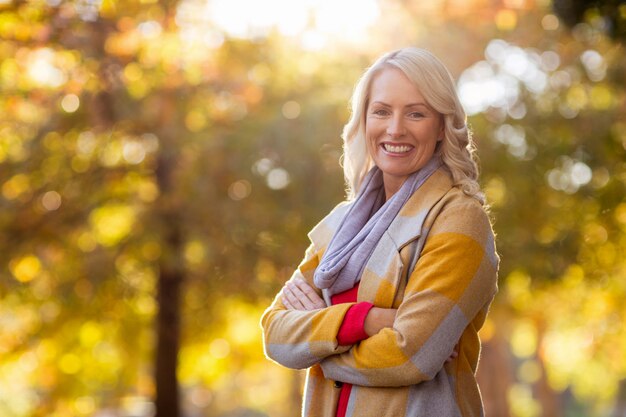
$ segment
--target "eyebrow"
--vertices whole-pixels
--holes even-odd
[[[424,107],[428,109],[429,108],[428,105],[422,102],[418,102],[414,103],[410,103],[404,106],[405,108],[416,107]],[[375,101],[370,104],[377,104],[382,105],[387,107],[391,107],[391,105],[381,101]]]

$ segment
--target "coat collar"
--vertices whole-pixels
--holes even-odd
[[[388,230],[388,234],[396,245],[398,250],[422,235],[422,227],[426,217],[432,208],[452,187],[452,180],[447,170],[442,166],[430,176],[416,193],[412,195],[392,222]],[[342,220],[352,203],[343,201],[336,208],[308,233],[311,241],[318,250],[325,250]]]

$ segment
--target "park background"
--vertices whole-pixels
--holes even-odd
[[[140,0],[0,1],[0,416],[5,417],[192,417],[297,416],[304,374],[283,368],[263,358],[259,317],[303,256],[307,231],[344,197],[340,132],[349,115],[348,100],[357,77],[382,52],[408,45],[422,46],[437,54],[452,71],[474,132],[482,171],[481,182],[490,203],[501,257],[500,289],[481,335],[484,345],[479,375],[488,417],[623,417],[626,413],[626,113],[624,86],[626,82],[626,6],[623,1],[525,0],[296,0]]]

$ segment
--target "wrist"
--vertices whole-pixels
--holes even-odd
[[[373,307],[368,313],[365,319],[364,324],[364,330],[366,334],[370,337],[378,333],[383,327],[380,322],[381,311],[382,309],[378,307]]]
[[[388,327],[392,327],[395,319],[396,309],[389,309],[377,307],[372,307],[365,318],[363,327],[366,334],[370,337],[378,333],[384,328]]]
[[[373,308],[373,304],[368,302],[359,302],[350,307],[345,316],[337,335],[337,340],[340,345],[351,345],[368,338],[369,336],[365,331],[365,319],[370,309]]]

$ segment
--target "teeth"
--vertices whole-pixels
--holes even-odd
[[[408,152],[411,148],[410,146],[404,145],[395,145],[385,144],[383,145],[385,149],[385,150],[395,153],[403,153]]]

